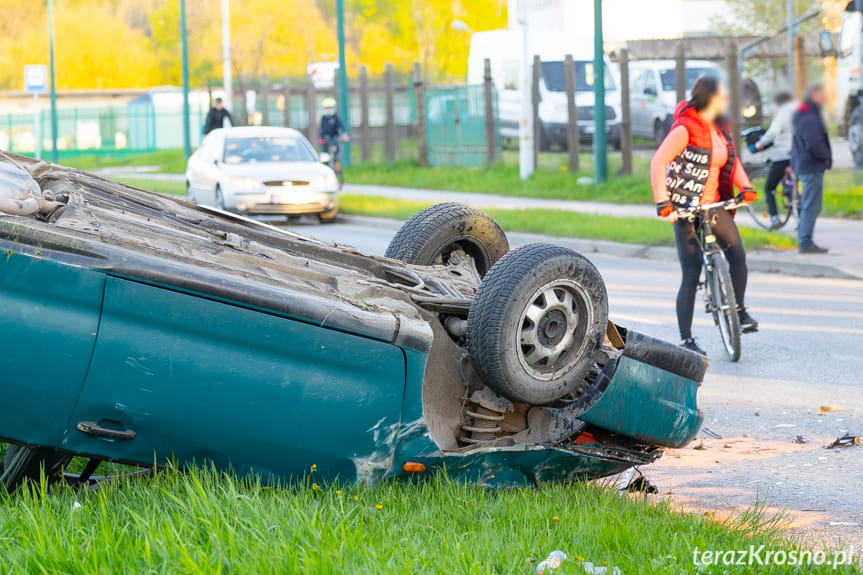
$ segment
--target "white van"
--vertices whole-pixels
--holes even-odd
[[[659,145],[671,127],[674,111],[678,103],[676,95],[676,62],[672,60],[631,61],[629,66],[632,133],[634,137],[651,138]],[[715,76],[723,79],[723,72],[719,65],[710,61],[694,60],[686,60],[686,97],[690,97],[690,91],[696,80],[702,76]]]
[[[546,150],[556,144],[566,149],[568,113],[564,74],[564,59],[567,54],[573,55],[575,66],[577,122],[581,141],[591,142],[594,134],[593,110],[594,100],[593,85],[594,73],[593,56],[593,39],[577,38],[559,33],[536,33],[529,38],[530,53],[541,58],[541,70],[539,116],[541,126],[540,135],[540,148]],[[492,76],[497,92],[502,137],[517,139],[521,109],[521,81],[522,33],[511,29],[475,33],[472,38],[468,62],[468,84],[479,84],[483,83],[484,59],[490,59]],[[607,56],[603,56],[605,60],[606,113],[608,142],[617,150],[620,146],[620,93]]]

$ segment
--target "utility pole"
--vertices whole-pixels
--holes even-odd
[[[605,72],[602,15],[602,0],[594,0],[594,60],[593,64],[594,72],[594,160],[595,164],[594,175],[595,184],[608,180],[607,156],[606,112],[605,97]]]
[[[789,91],[793,94],[796,86],[795,79],[795,74],[794,67],[795,63],[794,50],[794,21],[793,0],[787,0],[787,33],[788,39],[787,43],[788,49],[788,71]],[[742,69],[740,71],[742,74]]]
[[[230,0],[221,0],[222,22],[222,56],[223,78],[224,105],[229,111],[233,111],[232,104],[232,79],[231,56],[230,8],[229,5]]]
[[[181,46],[182,89],[183,91],[183,121],[184,151],[186,159],[191,156],[190,112],[189,105],[189,80],[188,57],[188,46],[186,16],[186,4],[185,0],[180,0],[180,24]]]
[[[519,156],[520,176],[521,180],[526,180],[533,174],[535,165],[534,151],[534,135],[532,89],[532,73],[528,37],[528,0],[520,0],[520,21],[522,29],[522,68],[520,92],[521,96],[521,120],[519,126]]]
[[[336,4],[337,16],[338,49],[339,53],[339,71],[338,75],[339,85],[339,109],[341,113],[341,117],[346,130],[350,131],[349,94],[346,63],[344,0],[337,0]],[[342,143],[342,165],[349,167],[351,164],[350,146],[349,142]]]
[[[59,155],[57,143],[58,137],[58,124],[56,104],[55,69],[54,40],[54,23],[53,0],[47,0],[47,6],[49,29],[49,63],[50,85],[50,102],[52,147],[51,158],[52,162],[57,163],[59,159]]]

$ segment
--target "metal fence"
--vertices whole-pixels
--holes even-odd
[[[483,85],[463,86],[429,87],[425,89],[426,122],[428,153],[428,164],[433,165],[453,165],[478,166],[487,163],[489,158],[489,149],[486,130],[487,116],[485,90]],[[496,101],[495,96],[492,100],[491,118],[494,123],[495,149],[500,150],[501,143]]]

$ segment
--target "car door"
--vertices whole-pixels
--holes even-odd
[[[0,438],[44,446],[60,446],[65,434],[67,423],[83,386],[97,334],[105,279],[104,274],[80,265],[70,265],[51,259],[50,255],[34,256],[13,252],[11,247],[0,260],[0,315],[3,319],[0,361]]]
[[[302,476],[315,465],[321,477],[338,477],[348,480],[367,472],[370,460],[378,471],[387,467],[393,452],[389,441],[400,420],[405,381],[405,359],[401,349],[383,342],[205,298],[109,276],[106,285],[101,325],[87,380],[71,422],[66,447],[79,452],[131,462],[213,462],[218,468],[278,477]]]
[[[643,93],[644,101],[642,125],[645,133],[645,137],[653,137],[655,122],[658,118],[664,117],[664,110],[659,96],[660,92],[660,87],[657,74],[653,69],[645,71],[644,80]]]
[[[221,151],[224,140],[223,133],[216,130],[205,137],[199,149],[189,160],[189,182],[193,190],[193,196],[198,203],[211,206],[215,204],[215,189],[221,174],[220,162],[222,157]]]
[[[634,71],[635,73],[630,85],[630,111],[633,135],[639,137],[644,137],[644,96],[643,91],[644,71]]]

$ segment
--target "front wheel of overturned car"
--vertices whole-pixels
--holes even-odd
[[[59,481],[62,477],[63,468],[71,461],[72,456],[49,447],[29,447],[10,444],[7,448],[0,476],[0,487],[9,492],[16,491],[26,480],[38,485],[43,473],[48,484]]]
[[[588,388],[586,377],[595,361],[607,329],[608,309],[606,288],[603,279],[593,264],[581,254],[559,246],[547,244],[531,244],[508,253],[495,264],[484,278],[471,304],[467,328],[467,346],[473,366],[483,381],[498,393],[512,400],[535,405],[547,404],[569,395],[580,395]]]
[[[448,202],[434,205],[421,210],[404,223],[389,244],[385,256],[407,263],[426,266],[448,264],[452,255],[460,251],[472,258],[477,271],[481,278],[509,249],[508,239],[499,225],[486,213],[458,202]]]

